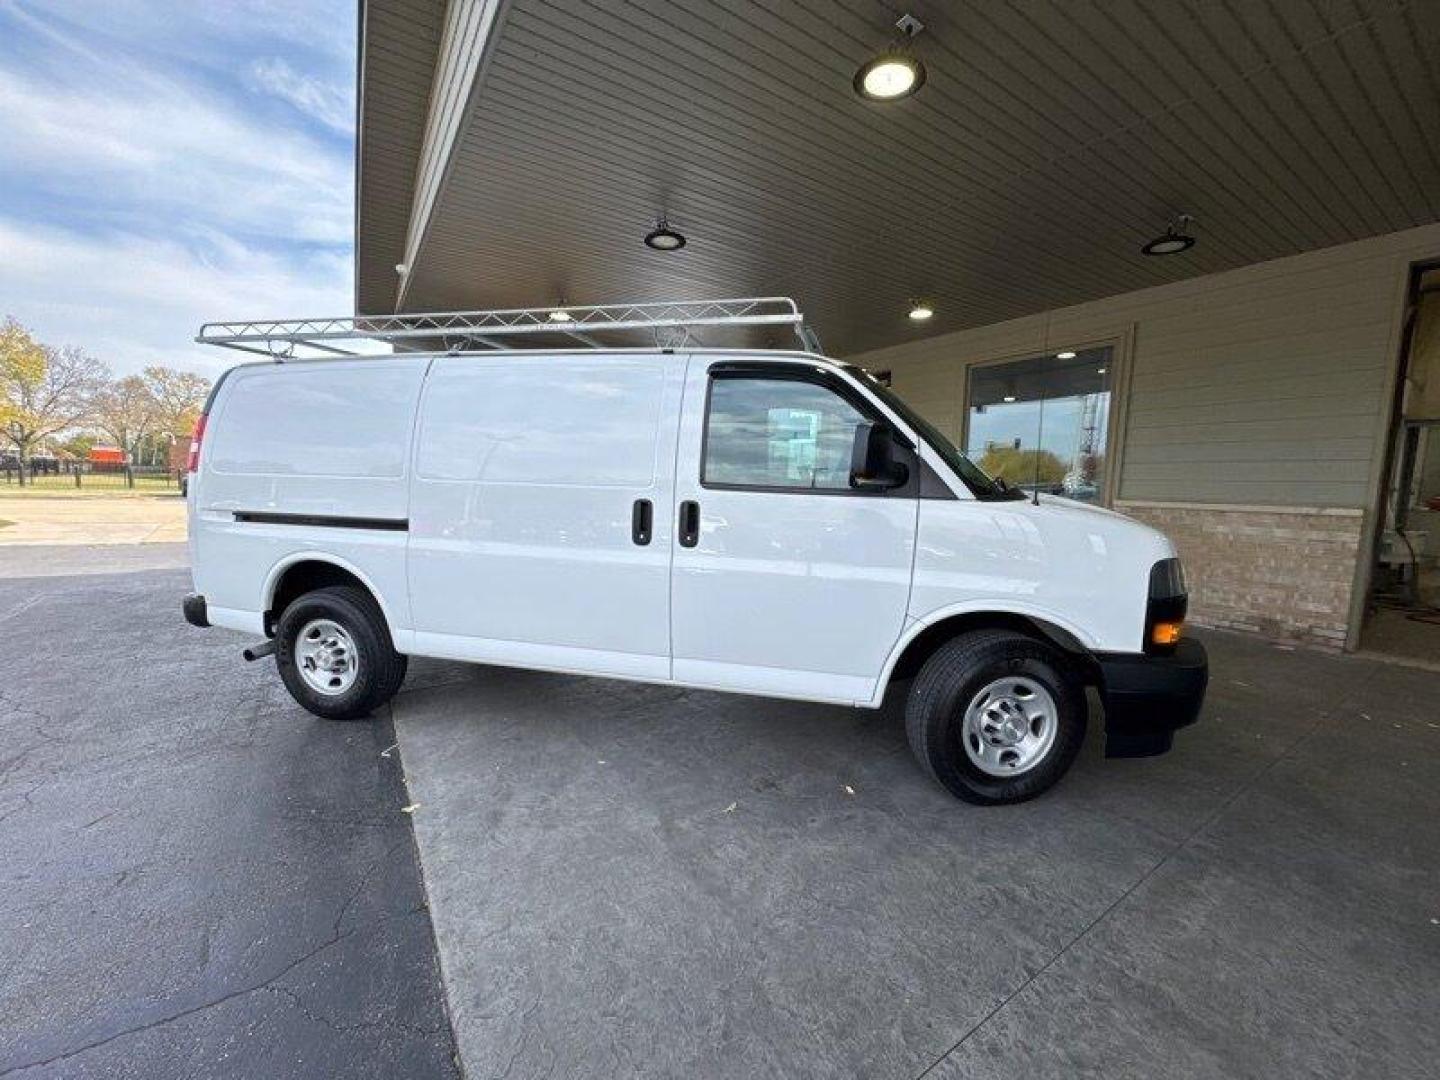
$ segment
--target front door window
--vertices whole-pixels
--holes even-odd
[[[811,491],[850,491],[850,464],[856,429],[864,420],[859,411],[833,391],[811,382],[772,378],[716,377],[711,386],[701,478],[704,485]]]

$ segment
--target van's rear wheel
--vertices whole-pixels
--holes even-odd
[[[408,659],[395,651],[382,613],[369,593],[352,586],[332,586],[308,592],[292,602],[281,615],[276,630],[276,663],[285,685],[296,701],[311,713],[332,720],[350,720],[367,716],[392,698],[403,682]]]
[[[1087,710],[1083,683],[1063,653],[1040,641],[1011,631],[985,630],[959,635],[930,657],[913,684],[906,706],[907,734],[917,758],[940,784],[959,798],[978,804],[1012,803],[1031,798],[1050,788],[1070,767],[1084,740]]]

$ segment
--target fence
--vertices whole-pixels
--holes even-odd
[[[160,493],[179,492],[180,471],[162,465],[146,466],[103,463],[32,460],[22,468],[13,458],[0,460],[0,492],[22,488],[40,490],[136,490]]]

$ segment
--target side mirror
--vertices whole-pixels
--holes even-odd
[[[857,426],[853,442],[849,484],[854,490],[881,491],[902,486],[908,478],[908,467],[894,459],[894,437],[892,429],[885,423],[866,421]]]

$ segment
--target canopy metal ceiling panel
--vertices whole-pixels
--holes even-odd
[[[999,320],[1434,221],[1440,218],[1440,4],[1432,0],[974,0],[970,3],[780,0],[511,0],[403,298],[407,311],[759,294],[796,296],[830,352],[841,354]],[[884,105],[861,101],[850,89],[855,68],[890,39],[890,26],[906,10],[927,26],[914,44],[930,75],[914,98]],[[396,302],[397,276],[361,193],[359,296],[364,308],[388,311]],[[1146,258],[1138,249],[1180,211],[1194,215],[1198,246],[1180,257]],[[652,252],[640,242],[660,212],[690,240],[682,252]],[[904,314],[912,297],[934,301],[935,319],[915,325]],[[362,131],[361,162],[383,151],[367,121]]]

